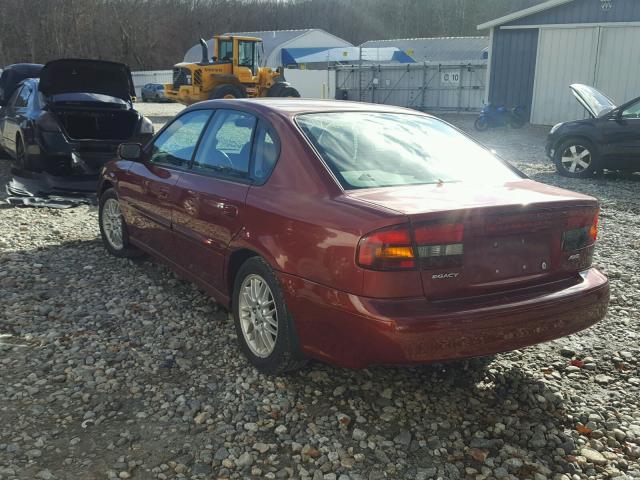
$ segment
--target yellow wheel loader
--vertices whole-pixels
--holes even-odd
[[[202,47],[202,58],[200,63],[177,63],[173,69],[173,83],[164,85],[165,97],[186,105],[209,99],[257,97],[300,97],[298,91],[285,81],[281,68],[275,70],[260,66],[263,51],[261,39],[253,37],[218,35],[214,37],[214,56],[210,58],[207,44],[203,39],[199,39]]]

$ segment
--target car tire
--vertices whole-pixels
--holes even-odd
[[[15,146],[16,150],[15,163],[16,168],[21,171],[28,171],[30,166],[26,154],[26,148],[23,140],[21,136],[17,134]]]
[[[596,171],[600,169],[599,162],[600,159],[598,151],[592,142],[583,138],[572,138],[564,141],[557,146],[554,153],[554,163],[559,174],[573,178],[585,178],[593,176]]]
[[[302,368],[308,362],[300,353],[296,334],[291,316],[286,306],[282,290],[274,272],[264,259],[256,256],[248,259],[240,268],[235,278],[232,301],[233,316],[240,349],[255,368],[264,374],[275,375]]]
[[[483,116],[480,116],[475,120],[474,124],[474,128],[478,131],[486,131],[489,127],[489,123],[487,118]]]
[[[106,250],[114,256],[122,258],[135,258],[144,255],[141,251],[130,243],[126,224],[120,212],[120,205],[115,189],[109,188],[100,196],[99,203],[99,225],[101,237]]]
[[[209,99],[228,99],[243,98],[245,96],[241,90],[233,85],[227,84],[223,85],[220,85],[214,88],[210,94]]]

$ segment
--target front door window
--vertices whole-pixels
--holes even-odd
[[[640,118],[640,101],[637,102],[627,107],[622,113],[622,118],[625,119],[636,119]]]
[[[197,110],[185,114],[179,117],[166,129],[157,137],[153,145],[151,153],[150,162],[170,166],[181,168],[186,168],[191,160],[199,138],[204,128],[212,113],[211,110]]]

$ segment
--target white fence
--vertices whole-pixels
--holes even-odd
[[[132,72],[132,76],[137,97],[140,98],[141,94],[141,88],[146,84],[151,83],[164,84],[172,82],[172,70],[158,70],[156,71],[140,71]]]
[[[285,78],[290,83],[299,91],[302,97],[311,98],[335,98],[335,71],[319,70],[307,70],[285,69]],[[150,83],[166,84],[172,82],[172,70],[159,70],[157,71],[142,71],[132,72],[132,76],[137,96],[141,97],[141,89],[145,84]]]
[[[336,88],[339,98],[360,101],[393,105],[423,110],[439,111],[476,111],[482,108],[485,89],[486,70],[487,66],[486,61],[462,64],[458,63],[436,64],[427,63],[395,65],[340,66],[336,68]]]
[[[285,79],[300,92],[301,97],[306,98],[331,99],[335,98],[336,72],[333,70],[309,70],[285,69]]]

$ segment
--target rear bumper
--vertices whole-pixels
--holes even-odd
[[[70,177],[75,176],[94,176],[96,180],[101,168],[109,161],[117,157],[117,149],[121,141],[117,140],[112,141],[106,140],[69,140],[62,133],[54,132],[41,132],[37,144],[32,145],[33,150],[29,152],[29,165],[32,170],[47,172],[57,175]],[[135,142],[144,144],[152,138],[152,134],[143,134],[122,141]]]
[[[349,368],[361,368],[375,364],[400,364],[425,363],[487,355],[520,348],[568,335],[589,327],[604,318],[609,300],[609,284],[607,278],[594,267],[585,271],[571,284],[549,286],[524,294],[505,296],[484,301],[448,302],[429,303],[424,299],[369,299],[334,290],[290,275],[280,274],[288,308],[295,320],[296,329],[303,352],[312,357]]]

